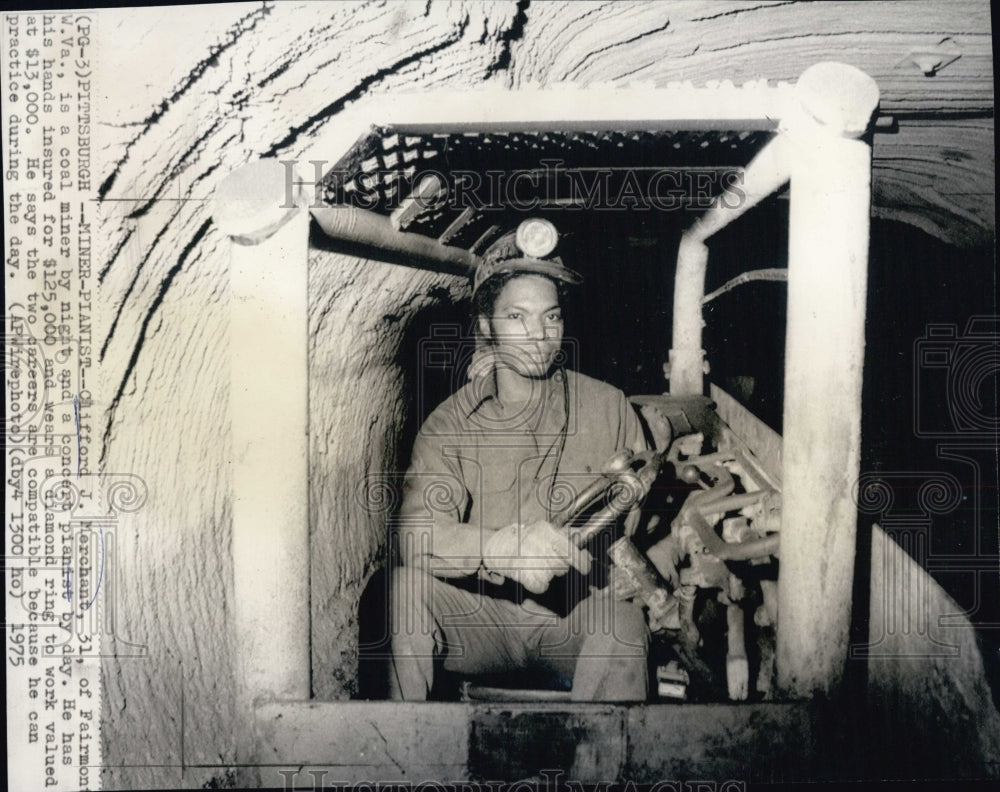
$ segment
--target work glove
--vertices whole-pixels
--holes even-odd
[[[587,550],[576,546],[566,532],[556,530],[549,522],[542,520],[528,525],[511,524],[495,532],[487,541],[484,548],[483,561],[487,569],[519,582],[531,593],[540,594],[546,590],[554,577],[564,574],[572,567],[586,575],[590,570],[593,559]]]

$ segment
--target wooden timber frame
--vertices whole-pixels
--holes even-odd
[[[310,700],[307,346],[308,222],[324,172],[317,163],[335,163],[375,123],[429,131],[660,129],[777,129],[777,135],[746,169],[742,201],[733,209],[723,200],[684,234],[678,257],[671,360],[671,394],[703,393],[702,302],[708,254],[705,240],[786,182],[791,182],[788,321],[784,413],[784,493],[777,662],[781,695],[796,700],[835,690],[841,679],[847,652],[857,517],[850,490],[858,477],[872,148],[863,138],[878,103],[878,89],[869,76],[845,64],[821,63],[805,71],[796,85],[758,81],[738,87],[726,82],[700,88],[673,83],[664,88],[605,88],[423,93],[358,103],[348,107],[298,162],[316,172],[312,181],[296,182],[293,202],[288,203],[289,168],[273,159],[252,163],[228,177],[216,194],[215,221],[232,239],[232,317],[235,342],[231,376],[234,449],[233,545],[238,652],[242,659],[242,701],[250,710],[272,703]],[[239,327],[254,326],[254,338],[271,338],[269,349],[241,350]]]

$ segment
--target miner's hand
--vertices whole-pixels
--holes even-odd
[[[483,559],[486,568],[519,582],[532,593],[539,594],[545,591],[554,577],[565,574],[571,567],[586,575],[590,570],[592,559],[588,551],[575,545],[567,532],[557,530],[547,521],[541,520],[525,526],[511,524],[493,533],[485,543]]]

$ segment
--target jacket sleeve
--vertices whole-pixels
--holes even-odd
[[[483,539],[478,523],[468,521],[470,495],[457,454],[449,452],[449,445],[455,445],[456,433],[449,430],[449,420],[437,414],[432,414],[419,432],[414,444],[411,464],[403,480],[403,496],[397,526],[402,564],[423,566],[438,577],[456,577],[475,574],[481,565]]]
[[[616,450],[629,449],[632,453],[636,453],[647,450],[647,445],[641,424],[635,410],[622,392],[619,405],[620,423],[619,442]],[[636,506],[625,516],[624,529],[627,536],[632,536],[636,533],[641,517],[641,510],[640,506]]]
[[[641,423],[635,410],[623,393],[619,392],[619,435],[616,450],[620,451],[626,448],[635,453],[647,450],[647,445]]]

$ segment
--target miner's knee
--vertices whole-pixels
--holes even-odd
[[[615,655],[626,656],[645,656],[649,648],[650,636],[644,613],[640,606],[632,602],[615,600],[611,607],[612,611],[610,643],[608,647]]]

